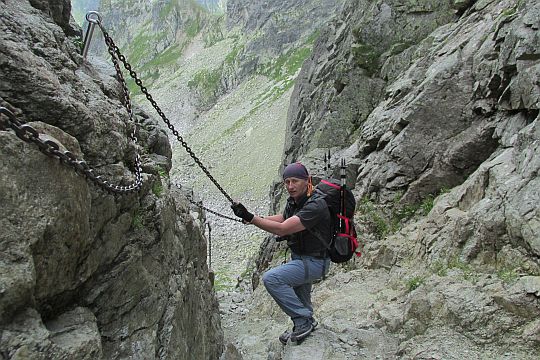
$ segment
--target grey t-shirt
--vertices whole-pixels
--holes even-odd
[[[298,254],[317,256],[321,256],[327,248],[332,236],[332,224],[330,214],[324,197],[325,195],[315,193],[309,198],[305,197],[300,199],[296,204],[293,199],[289,198],[288,202],[283,215],[285,219],[295,215],[298,216],[302,224],[307,229],[289,236],[288,244],[292,251]]]

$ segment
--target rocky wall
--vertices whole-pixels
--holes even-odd
[[[340,157],[348,159],[350,181],[358,197],[385,205],[417,204],[463,183],[476,171],[500,156],[507,148],[519,146],[527,153],[535,153],[535,140],[520,142],[526,135],[518,135],[527,128],[533,134],[539,111],[539,89],[537,81],[539,68],[538,41],[538,6],[537,2],[483,1],[464,7],[456,2],[435,3],[427,1],[402,4],[383,2],[359,5],[358,1],[349,3],[351,12],[345,11],[341,20],[335,21],[317,43],[313,56],[302,69],[289,112],[287,142],[285,147],[284,162],[302,158],[319,176],[322,171],[322,155],[328,148],[335,152],[331,160],[335,165]],[[358,47],[364,48],[371,43],[373,59],[370,66],[358,61],[367,57],[365,51],[359,56]],[[536,181],[536,174],[533,170],[532,175],[507,188],[519,188],[518,183]],[[534,249],[533,239],[536,235],[529,237],[527,248]],[[349,77],[351,81],[336,83],[344,76]],[[337,129],[331,125],[330,116],[339,125]],[[513,161],[520,165],[524,160],[518,160],[516,151]],[[516,173],[524,173],[513,165]],[[523,215],[530,211],[519,210]],[[353,7],[364,10],[352,11]]]
[[[295,56],[294,50],[317,38],[320,29],[343,7],[343,1],[312,0],[299,0],[282,2],[254,1],[248,2],[232,0],[227,2],[227,26],[229,30],[239,29],[242,36],[246,38],[245,43],[240,50],[236,60],[235,78],[233,82],[237,84],[247,77],[258,71],[262,72],[264,66],[273,66],[275,62],[284,61],[279,57],[288,56]]]
[[[167,174],[171,166],[171,150],[166,133],[156,122],[140,111],[136,113],[138,145],[131,144],[128,135],[133,127],[122,104],[122,90],[110,64],[99,61],[84,62],[80,55],[80,30],[69,21],[69,1],[8,1],[0,2],[0,79],[0,105],[13,111],[19,121],[31,124],[46,139],[54,140],[86,162],[99,174],[115,183],[128,184],[134,180],[134,153],[140,152],[143,160],[143,187],[138,193],[122,196],[108,194],[94,186],[70,168],[38,151],[35,145],[24,142],[5,127],[0,128],[0,201],[2,205],[0,245],[0,357],[4,359],[30,358],[35,359],[201,359],[218,358],[222,350],[223,336],[220,326],[217,301],[208,278],[205,238],[202,231],[200,215],[190,210],[184,194],[169,185]]]
[[[540,209],[539,176],[539,52],[540,5],[535,1],[362,2],[350,1],[341,18],[331,24],[318,41],[311,59],[303,65],[292,99],[283,161],[303,160],[316,176],[323,175],[323,154],[331,149],[334,174],[341,156],[348,161],[348,181],[358,200],[357,220],[364,256],[342,267],[334,267],[328,280],[316,285],[313,296],[317,315],[327,334],[315,333],[309,347],[322,358],[448,358],[535,358],[539,343],[540,267],[538,248]],[[269,239],[261,249],[261,271],[269,263],[276,244]],[[281,358],[302,353],[302,349],[286,346]],[[277,310],[261,300],[253,306],[271,313]],[[336,336],[347,353],[327,341]],[[280,196],[275,191],[273,209],[279,209]],[[326,356],[333,350],[337,357]]]

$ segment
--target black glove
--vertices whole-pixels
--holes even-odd
[[[253,213],[248,212],[248,211],[243,204],[239,203],[234,203],[236,204],[231,205],[231,207],[235,215],[241,218],[246,222],[250,224],[254,217]]]

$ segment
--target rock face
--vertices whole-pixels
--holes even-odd
[[[538,20],[534,20],[539,8],[535,2],[518,6],[505,2],[481,2],[461,11],[465,12],[460,18],[446,25],[437,27],[441,23],[450,21],[451,8],[426,2],[387,8],[389,3],[371,5],[357,21],[342,22],[343,31],[330,31],[333,35],[319,42],[311,62],[305,65],[302,72],[304,80],[295,89],[297,94],[289,115],[290,142],[285,146],[286,160],[317,154],[316,148],[330,147],[327,141],[340,139],[339,132],[334,133],[329,116],[336,119],[349,119],[346,106],[354,106],[367,116],[351,116],[359,125],[358,132],[342,135],[341,141],[355,143],[342,154],[351,158],[352,166],[358,175],[354,185],[358,195],[382,203],[391,203],[399,195],[398,203],[416,203],[445,189],[468,184],[476,179],[476,190],[469,190],[462,202],[451,205],[467,211],[483,198],[494,200],[495,192],[505,193],[509,198],[495,207],[517,207],[512,211],[506,210],[499,221],[508,224],[494,232],[499,239],[524,247],[530,255],[538,256],[537,244],[538,232],[536,220],[539,208],[528,201],[516,200],[538,195],[532,190],[537,184],[536,164],[530,154],[537,152],[535,138],[540,97],[538,86],[533,80],[538,76],[540,56],[537,51]],[[408,26],[402,25],[404,31],[392,39],[385,35],[388,44],[374,53],[381,53],[371,70],[354,55],[358,44],[372,43],[378,39],[377,31],[369,31],[369,25],[381,26],[381,9],[386,9],[389,24],[419,22],[414,15],[428,13],[421,31],[408,31]],[[365,98],[366,90],[382,89],[369,99],[375,106],[366,108],[357,102],[352,105],[347,95],[348,87],[375,82],[381,86],[368,86],[364,91],[354,88],[355,100]],[[345,58],[350,61],[347,77],[356,71],[361,75],[336,89],[336,79],[343,70]],[[345,52],[324,51],[323,44],[337,42],[341,38],[349,38]],[[324,102],[337,107],[332,111],[313,111],[310,107]],[[505,170],[500,175],[495,164],[505,163]],[[479,252],[478,246],[470,246],[476,249],[467,259],[475,258]],[[491,205],[481,211],[493,216]],[[494,176],[507,179],[494,184]],[[490,185],[496,185],[493,194],[489,195]],[[355,16],[346,11],[348,19]],[[403,21],[404,15],[414,17]],[[312,101],[317,96],[323,101]],[[348,34],[347,26],[354,28]],[[494,249],[502,249],[502,243]],[[523,190],[527,195],[519,195]]]
[[[409,52],[429,34],[439,26],[453,20],[454,16],[449,2],[425,1],[404,3],[400,1],[392,2],[349,1],[343,10],[343,15],[333,22],[321,35],[314,48],[312,56],[305,64],[299,77],[289,112],[289,128],[285,153],[287,162],[317,148],[343,147],[350,144],[358,135],[358,130],[385,95],[385,85],[389,75],[383,73],[379,74],[381,65],[390,57],[389,63],[395,62],[396,54],[402,54],[407,48]],[[402,67],[407,66],[406,59],[402,61]],[[404,70],[399,68],[392,71]]]
[[[293,52],[302,45],[311,41],[318,36],[319,31],[344,3],[343,1],[314,0],[300,0],[277,2],[260,0],[247,2],[239,0],[229,0],[227,4],[227,29],[240,29],[242,34],[250,34],[237,58],[238,66],[236,74],[239,81],[263,67],[267,63],[283,55],[294,56]]]
[[[92,9],[87,2],[75,1],[78,10],[97,10],[102,17],[102,23],[123,53],[146,84],[154,82],[162,75],[163,70],[165,74],[182,70],[175,66],[176,61],[186,50],[194,38],[198,37],[203,28],[212,28],[213,19],[218,17],[222,5],[215,1],[204,1],[200,3],[196,1],[182,0],[150,1],[138,0],[129,2],[113,0],[99,0]],[[104,42],[99,35],[94,41],[90,52],[105,55],[107,51]],[[204,42],[217,41],[213,37],[220,39],[220,29],[216,30],[205,38]]]
[[[137,147],[128,141],[132,126],[122,105],[122,90],[109,65],[83,62],[77,46],[79,29],[70,22],[69,1],[10,1],[1,4],[0,105],[13,111],[21,122],[30,123],[44,138],[56,141],[113,183],[127,184],[134,180],[133,167],[135,150],[142,154],[144,186],[139,193],[123,196],[113,196],[98,189],[68,167],[38,151],[35,145],[24,142],[2,125],[0,129],[0,200],[2,204],[0,245],[2,254],[0,258],[0,354],[7,359],[154,359],[200,359],[219,358],[223,345],[217,302],[208,278],[205,240],[202,234],[199,217],[190,210],[184,195],[170,186],[166,174],[170,168],[171,149],[165,131],[144,113],[137,113]]]
[[[348,163],[348,184],[353,187],[359,204],[356,219],[364,246],[363,257],[345,267],[335,267],[329,279],[317,285],[314,291],[315,307],[322,329],[331,333],[317,332],[304,343],[310,345],[310,356],[321,359],[394,358],[513,358],[532,359],[537,357],[540,307],[539,282],[540,197],[539,186],[540,103],[539,2],[532,1],[423,2],[349,1],[340,18],[333,22],[316,43],[312,57],[304,64],[296,84],[289,112],[284,161],[303,160],[316,176],[323,176],[323,154],[331,149],[333,169],[342,156]],[[264,296],[264,290],[257,288],[246,327],[273,345],[277,332],[258,329],[259,316],[279,312]],[[275,359],[298,358],[303,350],[288,346],[280,350],[268,344]],[[261,269],[276,245],[269,239],[261,249]],[[274,208],[279,209],[280,191],[274,191]],[[251,349],[246,338],[239,348]]]

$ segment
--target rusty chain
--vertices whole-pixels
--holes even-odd
[[[206,211],[207,212],[222,218],[232,221],[242,223],[242,220],[241,220],[224,215],[214,210],[212,210],[202,205],[202,202],[197,202],[187,197],[188,201],[192,204]]]
[[[101,176],[95,175],[93,169],[83,160],[78,160],[73,153],[66,151],[61,151],[59,144],[52,140],[44,140],[40,139],[39,132],[29,125],[21,123],[11,111],[4,107],[0,107],[0,114],[6,115],[7,119],[5,122],[0,116],[0,129],[11,128],[19,138],[26,142],[36,144],[41,152],[48,156],[56,158],[67,165],[71,167],[78,173],[82,175],[103,189],[113,193],[126,193],[138,190],[142,186],[141,171],[136,172],[137,180],[134,184],[126,186],[120,186],[111,184]],[[188,197],[187,198],[189,202],[209,213],[228,220],[242,223],[241,220],[224,215],[216,211],[203,206],[201,202],[197,202]],[[138,154],[136,160],[137,168],[140,168],[140,158]],[[179,184],[174,184],[180,188]]]
[[[151,104],[172,133],[199,167],[226,198],[231,203],[235,203],[231,197],[222,187],[202,163],[175,128],[148,91],[137,74],[116,45],[105,29],[100,20],[94,20],[102,32],[105,39],[105,42],[113,58],[117,58],[121,61],[123,65],[147,99]]]
[[[41,152],[50,157],[57,158],[63,163],[72,168],[78,173],[82,175],[95,184],[108,192],[118,194],[123,194],[137,191],[142,187],[141,166],[141,162],[138,153],[135,160],[136,164],[136,181],[129,185],[124,186],[112,184],[101,176],[95,174],[93,169],[83,160],[77,159],[75,155],[69,151],[62,151],[59,144],[52,140],[42,140],[38,131],[29,125],[21,123],[11,111],[4,107],[0,107],[0,114],[4,115],[7,120],[3,120],[0,115],[0,128],[11,128],[20,139],[26,142],[36,144]]]
[[[128,185],[115,185],[110,182],[99,175],[95,175],[94,170],[83,160],[77,159],[74,154],[68,151],[61,151],[59,144],[52,140],[41,140],[38,132],[32,127],[26,124],[22,124],[11,111],[4,107],[0,107],[0,114],[7,116],[7,121],[2,122],[3,127],[8,127],[14,130],[16,135],[25,142],[36,144],[41,152],[50,157],[58,158],[60,161],[69,166],[95,184],[108,192],[118,194],[125,194],[139,191],[143,184],[142,175],[142,168],[140,155],[136,151],[135,158],[135,171],[136,181]],[[133,119],[133,111],[129,92],[116,57],[116,53],[113,48],[109,48],[109,52],[119,80],[122,86],[124,98],[124,104],[129,116],[129,122],[134,124],[130,137],[131,141],[135,144],[137,143],[136,132],[136,124]],[[91,22],[96,20],[87,19]]]
[[[231,217],[220,213],[216,211],[206,207],[202,205],[202,201],[196,202],[198,201],[194,201],[191,197],[186,195],[187,200],[192,204],[197,207],[207,212],[222,218],[232,221],[236,222],[243,223],[241,219]],[[174,184],[178,189],[182,189],[182,185],[178,184],[179,183],[174,183]]]
[[[136,153],[135,164],[136,181],[129,185],[124,186],[112,184],[101,176],[94,174],[94,170],[83,160],[77,159],[74,154],[68,151],[61,151],[59,144],[51,140],[41,140],[37,131],[29,125],[21,123],[11,111],[4,107],[0,107],[0,114],[7,116],[7,121],[0,120],[0,126],[12,128],[19,138],[26,142],[35,143],[40,151],[50,157],[58,158],[62,162],[69,166],[95,184],[108,192],[122,194],[138,191],[143,186],[140,154]],[[167,126],[198,166],[226,198],[230,202],[234,204],[233,200],[202,163],[171,123],[142,82],[103,26],[100,19],[86,19],[98,25],[103,34],[112,61],[124,94],[124,104],[129,116],[129,121],[133,122],[133,111],[129,91],[118,62],[120,61],[148,100]],[[240,220],[221,214],[189,199],[187,200],[208,212],[220,217],[237,222],[241,222]],[[130,137],[133,142],[137,143],[136,132],[136,126],[134,126]]]

